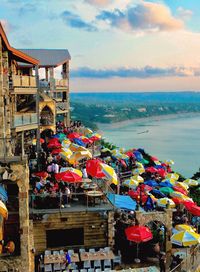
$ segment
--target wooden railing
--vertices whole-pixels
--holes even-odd
[[[12,78],[12,83],[13,87],[27,87],[25,88],[29,87],[30,89],[30,87],[35,88],[36,86],[36,78],[33,76],[28,76],[14,75]]]
[[[13,126],[16,127],[20,126],[33,124],[37,124],[37,113],[33,113],[27,114],[28,113],[24,114],[18,114],[14,116],[14,122]]]
[[[55,86],[58,87],[67,87],[68,83],[67,79],[56,79],[55,82]]]

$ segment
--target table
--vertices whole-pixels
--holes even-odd
[[[115,256],[112,250],[111,250],[107,252],[103,251],[99,251],[94,253],[88,252],[84,252],[80,253],[80,260],[83,261],[92,261],[99,260],[114,259],[115,257]]]
[[[98,185],[94,183],[85,183],[84,185],[84,182],[81,186],[81,188],[86,189],[84,190],[89,190],[90,189],[94,190],[98,188]]]
[[[91,190],[93,191],[86,191],[85,193],[87,197],[87,206],[88,204],[88,198],[92,199],[91,200],[92,205],[96,206],[95,205],[96,203],[95,199],[97,198],[101,198],[103,196],[103,192],[95,190]]]
[[[44,264],[48,264],[63,263],[66,261],[65,255],[64,254],[60,254],[58,255],[45,255],[44,258]],[[78,262],[80,261],[79,256],[77,253],[73,253],[75,254],[70,255],[71,261],[73,263]]]

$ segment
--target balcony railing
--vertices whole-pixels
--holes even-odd
[[[32,113],[28,114],[18,114],[14,116],[14,122],[13,126],[16,127],[20,126],[33,124],[37,124],[37,113]]]
[[[12,83],[14,88],[17,87],[28,88],[26,87],[31,88],[36,88],[36,78],[33,76],[26,76],[16,75],[12,77]]]
[[[67,87],[68,83],[67,85],[68,82],[67,79],[56,79],[55,82],[55,86],[58,87]]]

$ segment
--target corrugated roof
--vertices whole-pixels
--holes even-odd
[[[40,62],[39,66],[42,67],[56,67],[62,64],[71,59],[71,57],[67,49],[18,49],[21,51],[30,56],[39,60]]]

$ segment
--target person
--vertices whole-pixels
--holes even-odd
[[[85,166],[82,170],[83,178],[85,179],[89,178],[88,177],[87,171]]]
[[[165,272],[166,270],[166,254],[164,252],[160,252],[159,256],[159,260],[160,272]]]
[[[64,261],[66,268],[67,269],[63,271],[69,271],[69,267],[71,262],[71,258],[69,254],[65,249],[64,251],[65,257],[65,261]]]

